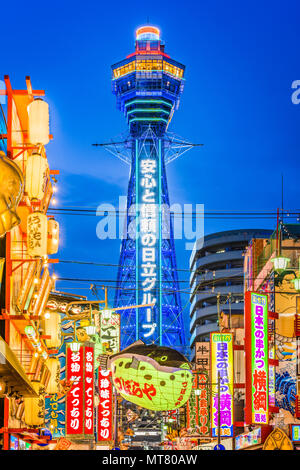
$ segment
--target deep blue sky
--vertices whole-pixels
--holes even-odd
[[[299,142],[300,107],[291,103],[291,82],[300,78],[299,61],[299,1],[232,1],[214,0],[204,1],[152,0],[146,4],[140,1],[58,1],[44,2],[15,0],[10,8],[7,1],[1,8],[1,74],[9,74],[14,88],[24,88],[26,74],[31,76],[33,87],[45,89],[51,112],[51,130],[55,139],[46,147],[51,168],[60,170],[57,206],[95,207],[102,202],[116,203],[127,192],[128,167],[102,150],[92,147],[93,142],[103,142],[126,130],[125,120],[116,107],[110,81],[111,76],[110,65],[134,51],[134,29],[148,21],[160,27],[167,53],[186,65],[186,84],[180,107],[169,129],[194,142],[202,142],[206,146],[191,151],[168,167],[169,187],[171,202],[204,203],[207,210],[274,210],[281,205],[281,172],[285,181],[284,207],[291,209],[299,208]],[[118,263],[119,242],[99,241],[96,237],[96,217],[59,216],[61,231],[60,259]],[[60,276],[105,279],[116,279],[116,268],[80,266],[61,264],[55,269]],[[228,229],[252,227],[274,228],[274,221],[206,220],[205,233]],[[178,268],[187,270],[190,253],[185,251],[182,243],[177,243]],[[59,282],[56,288],[83,293],[83,284]],[[188,272],[180,272],[180,279],[188,279]]]

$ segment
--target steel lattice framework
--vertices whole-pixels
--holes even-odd
[[[112,78],[113,92],[116,96],[119,109],[125,114],[130,132],[114,141],[104,144],[94,144],[104,146],[109,152],[130,165],[130,174],[127,198],[127,208],[125,234],[122,242],[115,299],[115,307],[153,303],[153,307],[125,310],[121,314],[121,347],[126,347],[138,339],[151,343],[174,347],[183,351],[185,347],[185,336],[176,262],[173,229],[173,225],[170,215],[168,190],[166,172],[166,166],[195,145],[166,130],[178,105],[184,82],[184,66],[170,58],[164,51],[164,45],[160,39],[160,31],[156,28],[147,26],[137,30],[135,52],[122,61],[112,66]]]

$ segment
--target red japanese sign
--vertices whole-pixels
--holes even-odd
[[[94,428],[93,424],[94,424],[93,414],[94,414],[94,357],[94,351],[93,347],[85,347],[85,367],[84,365],[85,373],[85,380],[84,378],[85,385],[84,400],[85,400],[84,423],[84,433],[93,435]]]
[[[74,381],[73,386],[66,398],[66,435],[83,434],[83,381],[84,369],[83,362],[84,348],[80,346],[80,350],[77,352],[72,351],[70,347],[67,347],[67,361],[66,376],[67,380]]]
[[[200,393],[197,397],[198,404],[199,426],[199,430],[200,434],[205,435],[210,435],[209,418],[209,406],[208,385],[209,377],[207,372],[204,371],[200,374],[198,374],[198,389]]]
[[[100,400],[98,410],[98,441],[112,441],[112,392],[111,371],[109,371],[98,369],[99,379],[99,398]]]

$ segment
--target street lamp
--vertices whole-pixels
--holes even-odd
[[[70,347],[73,352],[78,352],[80,349],[81,343],[75,341],[70,343]]]
[[[96,334],[96,326],[94,325],[89,325],[85,327],[86,332],[88,336],[92,336]]]
[[[277,256],[273,258],[272,257],[271,261],[274,265],[274,269],[278,272],[282,272],[282,271],[286,270],[288,264],[290,260],[290,258],[285,257],[281,256]]]

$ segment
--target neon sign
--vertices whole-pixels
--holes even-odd
[[[246,405],[245,416],[247,424],[268,424],[269,416],[269,409],[268,394],[269,390],[268,339],[268,300],[267,295],[260,294],[252,292],[246,292],[245,297],[245,341],[246,363]]]
[[[98,371],[99,397],[100,401],[98,409],[98,441],[112,441],[112,390],[111,375],[111,371],[107,370],[99,369]]]
[[[229,437],[233,436],[233,357],[233,339],[232,334],[211,333],[211,376],[212,388],[211,411],[211,416],[212,436],[217,438],[219,425],[220,423],[220,435],[223,436]],[[218,379],[220,384],[220,397],[218,393]]]

